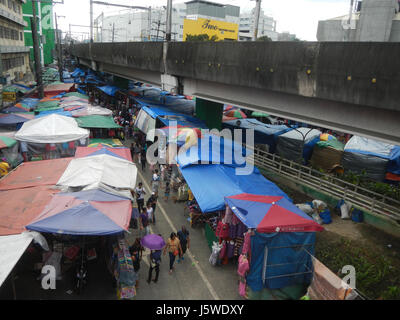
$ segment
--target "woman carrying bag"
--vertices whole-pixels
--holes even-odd
[[[171,233],[170,237],[167,242],[167,244],[163,253],[165,256],[167,249],[169,253],[170,263],[170,267],[169,274],[172,274],[172,272],[174,268],[173,267],[175,260],[178,255],[182,255],[182,250],[179,238],[177,236],[175,233]]]

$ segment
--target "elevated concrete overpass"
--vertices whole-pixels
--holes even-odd
[[[71,47],[71,53],[78,58],[80,63],[89,67],[125,78],[147,82],[182,93],[199,97],[199,101],[211,101],[210,108],[220,108],[222,103],[228,103],[278,116],[350,133],[371,137],[387,142],[400,144],[400,43],[334,42],[195,42],[148,43],[132,42],[130,43],[104,43],[80,44]]]

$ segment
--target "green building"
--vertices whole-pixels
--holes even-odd
[[[36,13],[39,20],[37,28],[39,36],[42,65],[47,65],[53,63],[53,54],[55,47],[55,34],[53,22],[53,6],[51,1],[44,1],[42,2],[36,2]],[[32,16],[32,0],[27,0],[26,3],[22,5],[23,13],[23,18],[28,24],[24,30],[25,41],[25,45],[30,48],[30,55],[31,61],[34,61],[33,46],[31,23],[30,19]]]

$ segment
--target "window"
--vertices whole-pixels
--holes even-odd
[[[12,0],[8,0],[8,8],[11,9],[12,9]]]
[[[24,33],[20,32],[20,40],[23,41],[23,34]]]

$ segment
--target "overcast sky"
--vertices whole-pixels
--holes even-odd
[[[347,14],[349,9],[350,0],[262,0],[262,7],[266,14],[271,15],[277,22],[277,32],[288,31],[297,35],[301,40],[316,41],[316,36],[318,21]],[[59,15],[67,16],[64,18],[58,18],[59,27],[64,31],[68,31],[69,24],[82,25],[89,25],[89,0],[64,0],[64,4],[58,4],[54,6],[54,11]],[[161,6],[166,5],[167,0],[103,0],[104,2],[140,6]],[[250,11],[255,5],[255,1],[245,0],[215,0],[212,2],[241,6],[241,12]],[[117,14],[121,9],[114,7],[99,5],[94,5],[94,19],[103,12],[107,14],[113,13]],[[88,32],[88,28],[72,27],[72,31]],[[173,3],[181,3],[187,1],[178,0],[174,0]],[[121,11],[126,13],[127,11]]]

